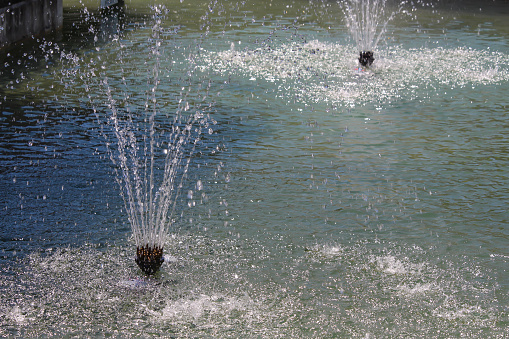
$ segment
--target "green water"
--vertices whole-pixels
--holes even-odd
[[[0,335],[17,337],[261,337],[265,338],[508,337],[509,267],[507,202],[509,197],[507,94],[509,87],[509,30],[505,22],[509,9],[507,3],[445,2],[429,6],[408,7],[388,27],[388,33],[376,51],[374,68],[357,73],[357,52],[348,35],[339,6],[331,2],[191,2],[187,0],[159,3],[160,14],[143,2],[127,2],[119,15],[101,16],[93,3],[66,2],[64,27],[61,33],[2,51],[0,90],[1,130],[0,184],[2,188],[0,230]],[[145,279],[134,262],[133,240],[103,136],[110,103],[103,83],[107,79],[117,106],[140,113],[155,106],[162,121],[180,106],[209,113],[212,122],[191,162],[189,178],[180,199],[174,225],[165,246],[165,263],[156,277]],[[160,82],[153,94],[155,71]]]

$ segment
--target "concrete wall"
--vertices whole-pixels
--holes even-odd
[[[63,23],[63,7],[62,0],[10,0],[2,0],[0,3],[0,48],[8,44],[28,37],[60,28]]]

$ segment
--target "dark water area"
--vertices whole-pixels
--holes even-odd
[[[30,244],[38,244],[42,247],[85,242],[90,240],[90,233],[95,233],[92,237],[107,238],[108,232],[89,228],[93,220],[102,219],[106,224],[111,223],[117,213],[113,213],[104,202],[105,198],[116,190],[111,181],[111,168],[100,155],[104,148],[102,141],[97,135],[93,119],[86,111],[76,112],[64,112],[58,105],[42,104],[32,106],[14,101],[5,103],[3,107],[2,141],[2,184],[5,228],[2,228],[2,240],[6,242],[3,248],[12,251]]]

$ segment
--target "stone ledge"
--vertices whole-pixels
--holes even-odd
[[[17,41],[36,35],[54,30],[62,27],[63,23],[63,7],[62,0],[8,0],[10,1],[1,0],[0,5],[5,5],[0,8],[0,48]]]

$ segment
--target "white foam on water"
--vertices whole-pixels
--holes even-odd
[[[493,258],[500,258],[509,259],[509,256],[508,255],[496,254],[490,254],[490,257]]]
[[[408,297],[422,295],[428,292],[432,291],[437,288],[437,287],[430,283],[416,283],[416,284],[412,286],[408,284],[403,284],[396,287],[396,290],[400,296],[406,296]]]
[[[422,322],[419,326],[423,332],[433,333],[437,329],[444,329],[452,322],[467,324],[469,329],[478,329],[488,326],[498,319],[502,310],[492,303],[495,289],[491,278],[483,275],[490,271],[482,271],[479,266],[460,257],[451,256],[445,257],[436,256],[436,249],[426,249],[416,245],[404,246],[374,241],[370,242],[343,245],[326,243],[313,245],[307,251],[305,262],[309,270],[325,274],[329,278],[327,291],[332,294],[339,300],[345,301],[350,300],[353,307],[352,316],[358,323],[362,323],[367,330],[379,331],[380,322],[376,320],[385,312],[391,313],[394,318],[405,323],[416,325],[413,321]]]
[[[341,247],[330,245],[332,246],[328,246],[324,247],[323,251],[325,255],[330,256],[336,256],[341,255],[343,251]]]
[[[340,260],[344,254],[345,248],[344,248],[338,244],[330,243],[332,244],[316,244],[306,249],[306,251],[310,252],[313,258],[317,260],[324,259],[336,261]]]
[[[419,274],[424,266],[422,263],[418,264],[413,263],[402,260],[394,256],[390,255],[386,255],[372,258],[371,261],[377,264],[378,268],[382,271],[389,274],[399,275],[408,274]]]
[[[314,40],[306,43],[285,43],[276,48],[260,48],[241,51],[229,50],[218,52],[207,52],[202,56],[204,65],[202,69],[209,69],[222,75],[235,73],[250,79],[264,80],[278,85],[278,92],[283,93],[290,99],[310,103],[327,102],[332,104],[347,105],[364,104],[368,102],[391,102],[403,97],[407,99],[420,98],[428,98],[443,94],[442,89],[448,90],[468,86],[477,86],[509,81],[509,56],[503,53],[467,48],[431,48],[407,49],[397,46],[375,52],[375,62],[372,68],[358,71],[357,52],[353,46]]]
[[[320,245],[315,246],[314,250],[319,251],[319,252],[327,257],[337,257],[343,254],[343,250],[344,250],[340,245],[336,244],[325,244],[327,245],[319,246]]]
[[[10,309],[10,310],[6,312],[7,317],[17,324],[24,324],[26,321],[26,317],[21,308],[17,305],[16,305]]]
[[[132,278],[134,279],[126,279],[119,281],[118,286],[133,289],[140,289],[145,288],[149,286],[149,284],[146,280],[137,278]]]
[[[443,307],[433,311],[433,314],[435,317],[442,318],[449,320],[454,320],[463,319],[469,317],[473,317],[476,315],[485,315],[487,312],[479,306],[459,306],[458,308],[452,309],[448,309],[444,310]]]
[[[164,260],[164,263],[176,263],[178,262],[178,258],[174,256],[172,256],[168,254],[164,254],[163,256]]]
[[[202,326],[207,326],[213,323],[224,323],[225,321],[220,319],[231,317],[235,312],[237,317],[240,313],[247,317],[253,317],[256,312],[257,307],[255,302],[246,294],[237,297],[227,296],[220,294],[198,294],[175,300],[168,300],[166,306],[159,312],[152,312],[156,321],[168,321],[180,323],[195,322]]]

